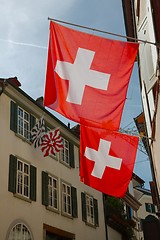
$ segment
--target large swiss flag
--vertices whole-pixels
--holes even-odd
[[[50,34],[48,52],[48,58],[45,89],[44,100],[44,105],[58,112],[68,118],[76,122],[98,127],[103,127],[114,130],[119,129],[123,108],[126,99],[126,95],[131,74],[138,48],[138,43],[125,42],[108,39],[78,31],[68,28],[53,22],[50,22]]]
[[[104,193],[113,196],[119,197],[123,197],[127,190],[128,185],[131,179],[136,156],[137,149],[138,145],[138,137],[134,136],[129,136],[125,134],[103,129],[90,127],[81,125],[80,134],[80,177],[83,182],[87,185]]]

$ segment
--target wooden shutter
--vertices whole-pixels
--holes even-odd
[[[78,213],[77,202],[77,189],[72,186],[71,188],[71,192],[72,204],[72,216],[76,218],[78,217]]]
[[[30,130],[33,128],[36,122],[36,118],[31,114],[30,115]]]
[[[81,192],[81,197],[82,211],[82,221],[86,222],[87,221],[87,217],[86,206],[86,197],[85,193]]]
[[[15,104],[12,100],[11,102],[10,107],[10,129],[16,133],[17,131],[17,117],[18,113],[17,108],[18,110],[16,103]]]
[[[151,205],[150,203],[145,203],[145,207],[146,211],[151,213],[152,212]]]
[[[30,140],[33,144],[33,141],[31,137],[31,131],[34,126],[36,123],[36,118],[34,116],[30,114]]]
[[[69,142],[69,155],[70,161],[70,165],[73,169],[75,167],[74,156],[74,145],[73,144]]]
[[[155,208],[154,204],[151,204],[152,213],[155,213],[155,211],[156,213]]]
[[[11,193],[16,193],[16,184],[17,168],[17,158],[15,156],[11,155],[10,154],[9,165],[9,176],[8,187],[8,191],[13,192]]]
[[[94,211],[94,216],[95,226],[98,226],[99,224],[98,210],[98,201],[95,199],[93,199]]]
[[[36,181],[37,183],[36,178],[36,169],[37,171],[36,167],[35,167],[31,165],[30,166],[30,198],[32,201],[36,201]]]
[[[48,177],[48,173],[47,173],[43,171],[42,172],[42,204],[46,206],[48,206],[48,184],[49,178]]]

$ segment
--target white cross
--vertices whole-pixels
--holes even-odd
[[[121,166],[122,160],[121,158],[114,157],[109,155],[110,145],[111,147],[111,142],[101,139],[100,140],[99,146],[97,151],[91,148],[86,147],[84,155],[85,156],[90,160],[95,162],[94,167],[91,174],[92,175],[96,177],[101,179],[102,178],[106,167],[114,168],[115,169],[120,170]]]
[[[81,105],[82,100],[85,88],[86,85],[95,88],[103,90],[107,90],[110,76],[110,74],[108,74],[90,69],[94,56],[95,53],[96,52],[81,48],[78,48],[77,54],[73,64],[71,63],[57,60],[55,68],[55,72],[63,79],[65,80],[69,80],[69,88],[67,97],[66,101],[77,104]]]

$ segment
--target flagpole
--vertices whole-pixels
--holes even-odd
[[[136,38],[123,35],[119,34],[118,34],[111,32],[106,31],[93,28],[77,24],[75,24],[73,23],[60,20],[48,17],[48,20],[61,23],[69,25],[74,26],[81,28],[88,29],[86,30],[91,30],[97,32],[104,33],[110,35],[116,36],[119,37],[124,38],[135,41],[136,42],[142,42],[146,44],[146,43],[154,45],[159,48],[160,48],[160,44],[158,43],[149,41]]]

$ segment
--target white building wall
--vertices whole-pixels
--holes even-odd
[[[148,137],[151,138],[152,136],[152,122],[155,111],[155,106],[153,96],[153,92],[152,88],[157,80],[158,80],[158,76],[159,72],[157,68],[157,64],[158,56],[156,47],[152,44],[142,43],[140,42],[139,52],[140,68],[141,79],[142,89],[142,99],[144,111],[145,118],[147,127]],[[144,1],[140,1],[140,10],[139,19],[136,13],[137,5],[137,1],[135,1],[135,14],[137,34],[137,38],[148,41],[152,42],[156,42],[153,21],[152,16],[152,12],[150,0],[146,0]],[[153,160],[154,170],[155,175],[158,189],[160,196],[160,163],[159,159],[160,153],[160,123],[159,125],[160,119],[160,100],[158,100],[158,105],[156,117],[156,126],[155,139],[149,141]]]
[[[155,141],[153,141],[153,143],[151,147],[151,150],[153,158],[154,173],[155,173],[156,180],[159,193],[160,196],[160,123],[159,125],[160,119],[160,108],[159,106],[158,108],[157,111],[156,124]],[[158,102],[158,103],[158,107],[159,105],[160,107],[160,98]]]
[[[157,58],[158,60],[157,54],[157,50],[155,45],[143,42],[140,41],[139,52],[139,56],[141,64],[140,63],[141,80],[145,82],[145,85],[148,93],[155,83],[157,79]],[[139,18],[136,13],[137,11],[137,6],[135,3],[135,15],[137,31],[137,38],[141,40],[155,43],[155,36],[153,24],[152,13],[151,7],[150,0],[145,0],[140,2],[140,11]]]
[[[144,219],[149,215],[157,216],[155,215],[157,214],[153,213],[147,212],[145,207],[145,203],[148,203],[153,204],[152,199],[153,198],[149,195],[145,195],[146,194],[142,195],[142,196],[139,200],[141,203],[142,204],[138,211],[138,214],[139,218]]]
[[[77,240],[85,239],[90,240],[105,239],[105,230],[102,197],[101,193],[87,186],[80,182],[79,175],[78,141],[63,127],[61,127],[61,132],[71,138],[74,143],[75,141],[75,155],[76,165],[74,169],[71,169],[60,163],[51,157],[46,157],[44,158],[40,149],[36,149],[28,143],[19,137],[16,136],[14,132],[10,130],[10,97],[3,93],[0,97],[0,131],[1,135],[0,140],[0,150],[1,156],[0,160],[1,164],[0,171],[0,181],[1,185],[0,190],[0,214],[1,218],[0,225],[0,239],[8,240],[7,238],[10,226],[17,220],[24,221],[30,229],[33,235],[34,240],[43,240],[43,223],[75,234]],[[71,184],[77,188],[78,210],[78,218],[72,219],[61,215],[61,212],[57,213],[47,210],[45,206],[42,205],[42,183],[41,172],[43,171],[47,171],[57,176],[59,180],[61,179]],[[37,169],[37,198],[36,202],[32,201],[31,203],[13,196],[13,193],[8,191],[9,158],[10,154],[16,155],[35,166]],[[94,228],[87,225],[82,221],[81,198],[81,192],[86,192],[98,200],[99,220],[99,227]],[[20,94],[15,92],[12,96],[20,103],[25,105],[33,111],[36,116],[40,116],[43,115],[43,111],[34,106],[30,101],[25,99]],[[50,116],[44,115],[49,122],[57,124]],[[8,88],[8,94],[11,95],[11,88]],[[59,197],[59,204],[61,207],[61,201]]]
[[[108,226],[107,225],[108,239],[109,240],[122,240],[122,235],[116,231],[112,228]]]

